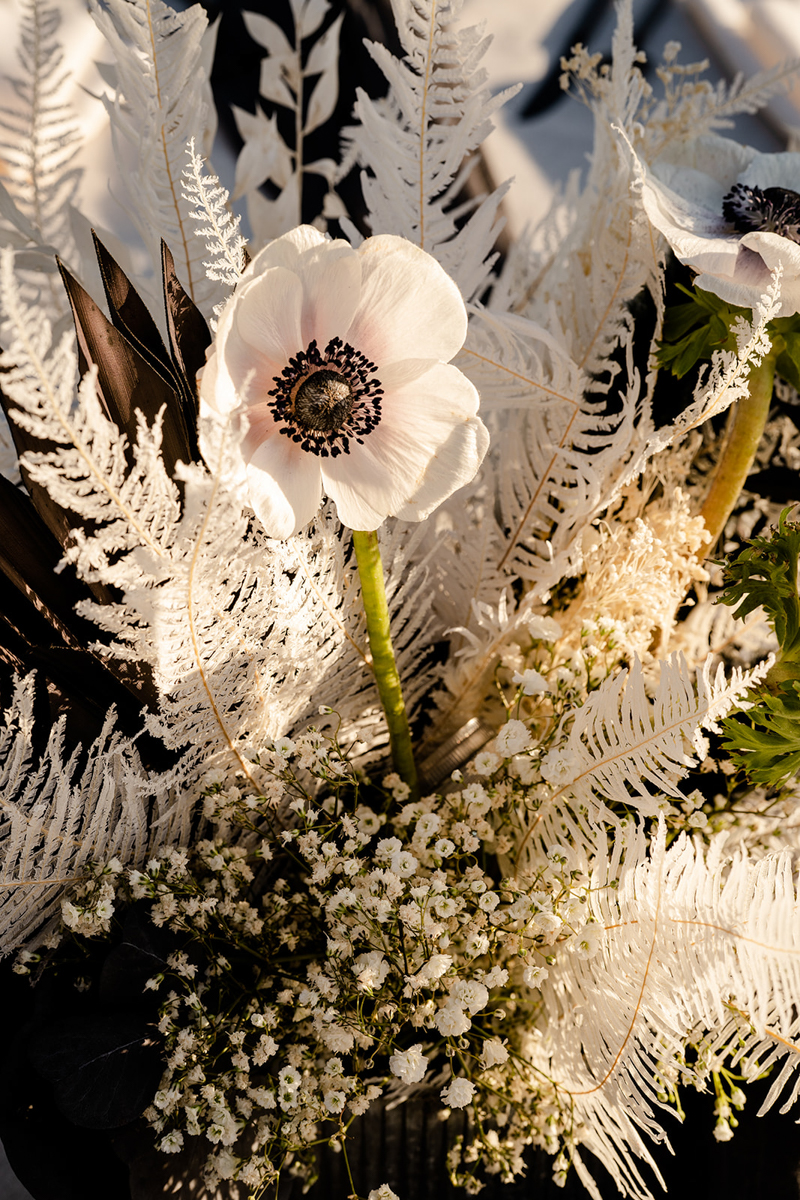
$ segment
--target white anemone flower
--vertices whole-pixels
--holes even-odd
[[[368,238],[356,250],[343,240],[329,240],[313,227],[300,226],[267,245],[251,262],[221,316],[216,339],[199,381],[202,413],[246,429],[241,443],[242,467],[251,506],[270,536],[284,538],[296,533],[313,519],[325,494],[334,501],[340,520],[351,529],[373,531],[390,515],[417,522],[428,516],[443,500],[474,477],[489,445],[489,434],[478,416],[479,397],[472,383],[450,361],[463,345],[467,328],[466,310],[458,289],[435,259],[406,240],[389,234]]]
[[[728,303],[753,309],[772,282],[772,271],[782,266],[780,316],[791,316],[800,310],[800,153],[764,154],[726,138],[708,134],[672,147],[650,165],[644,176],[642,194],[644,207],[650,221],[665,237],[679,260],[698,272],[695,285],[718,296]]]

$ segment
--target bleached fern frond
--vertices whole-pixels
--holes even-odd
[[[662,153],[672,142],[680,139],[698,137],[718,129],[731,127],[735,116],[745,113],[752,114],[762,109],[777,95],[787,90],[800,70],[800,59],[789,59],[747,78],[739,73],[732,81],[720,80],[715,85],[698,77],[708,69],[708,61],[684,66],[671,60],[660,67],[657,72],[664,86],[664,96],[653,108],[642,131],[646,157]]]
[[[478,483],[459,493],[457,504],[442,506],[453,525],[439,552],[441,579],[437,607],[445,616],[445,627],[455,631],[444,679],[448,694],[438,696],[440,720],[481,704],[487,682],[505,645],[525,626],[533,604],[559,580],[580,566],[580,541],[584,528],[606,507],[635,442],[636,378],[625,396],[623,412],[610,419],[603,415],[606,403],[603,387],[590,379],[572,357],[558,329],[547,329],[523,316],[475,307],[472,311],[467,342],[457,361],[481,393],[482,412],[492,434],[492,450]],[[532,585],[522,605],[512,597],[508,581],[519,575]]]
[[[183,170],[183,196],[192,207],[188,216],[202,224],[194,230],[196,236],[205,239],[206,250],[213,256],[203,262],[208,278],[219,281],[232,291],[246,265],[246,241],[240,232],[240,218],[233,215],[228,204],[229,194],[213,173],[208,173],[204,160],[196,151],[193,137],[187,149],[190,165]],[[218,303],[215,312],[221,309]]]
[[[176,271],[187,292],[204,312],[209,313],[222,297],[219,283],[206,277],[202,261],[204,250],[189,218],[190,206],[180,193],[186,146],[192,138],[207,157],[213,139],[216,117],[210,95],[209,77],[216,28],[210,27],[200,4],[178,13],[161,0],[90,0],[90,12],[117,58],[115,95],[104,97],[122,179],[126,180],[126,198],[119,197],[156,264],[160,262],[160,239],[168,244],[175,260]]]
[[[617,7],[618,22],[612,45],[611,69],[602,68],[581,48],[567,65],[591,110],[594,122],[594,141],[589,173],[575,213],[572,231],[562,243],[551,267],[545,271],[523,312],[552,329],[554,316],[561,329],[569,330],[571,354],[582,370],[603,377],[609,369],[608,356],[619,345],[626,354],[634,328],[628,305],[643,289],[649,292],[659,311],[661,292],[659,266],[646,222],[641,215],[636,197],[631,196],[631,165],[619,146],[621,129],[630,141],[636,137],[642,101],[651,91],[639,68],[639,53],[634,43],[631,4],[626,2]]]
[[[779,265],[773,272],[772,284],[753,311],[752,324],[739,317],[734,328],[737,344],[736,351],[718,351],[713,357],[710,373],[698,383],[692,406],[686,410],[679,424],[682,431],[696,427],[725,410],[733,403],[749,394],[748,380],[751,367],[759,365],[771,348],[771,340],[767,330],[767,324],[781,312],[780,298],[782,277],[782,269]]]
[[[275,112],[268,118],[260,108],[253,114],[234,106],[234,116],[244,145],[237,161],[234,198],[246,195],[254,244],[257,248],[302,222],[304,177],[308,173],[324,176],[330,188],[323,210],[325,215],[343,215],[344,208],[332,189],[337,166],[332,159],[306,161],[305,138],[332,117],[338,95],[338,52],[342,13],[319,36],[319,30],[330,8],[326,0],[291,0],[294,29],[291,42],[279,25],[262,13],[244,12],[243,17],[250,36],[268,52],[261,64],[260,95],[271,105],[278,105],[294,115],[294,140],[288,146],[279,131]],[[257,189],[269,181],[278,191],[277,198],[270,199]],[[308,51],[308,39],[317,38]]]
[[[428,653],[435,642],[439,653],[447,646],[443,664],[428,676],[427,686],[434,705],[419,750],[421,758],[484,707],[488,680],[495,667],[501,650],[524,623],[524,611],[535,597],[531,595],[521,602],[512,595],[507,576],[493,567],[502,553],[503,538],[489,499],[494,489],[494,473],[485,462],[479,479],[445,502],[437,513],[437,521],[421,524],[413,561],[416,566],[424,566],[429,578],[425,598],[433,622],[427,635]],[[394,571],[384,552],[384,562],[390,577]],[[411,678],[407,669],[400,672],[404,682]]]
[[[309,696],[302,682],[317,679],[321,663],[333,653],[325,629],[313,629],[313,619],[304,622],[304,604],[310,590],[292,546],[262,544],[248,536],[248,521],[224,445],[210,475],[199,465],[183,469],[184,510],[179,522],[171,529],[163,558],[144,546],[135,557],[142,578],[131,577],[125,592],[125,610],[93,609],[94,618],[117,634],[117,646],[150,662],[162,699],[159,714],[149,722],[169,746],[199,746],[209,763],[222,754],[253,780],[254,776],[246,754],[289,728]]]
[[[772,1053],[784,1062],[784,1078],[774,1081],[772,1101],[800,1067],[799,1020],[796,1003],[800,981],[800,930],[790,851],[755,862],[739,855],[732,862],[723,855],[723,837],[705,854],[683,835],[667,849],[665,822],[650,845],[642,828],[618,835],[610,856],[599,840],[588,895],[590,917],[604,930],[600,952],[588,957],[562,950],[542,990],[547,1021],[541,1048],[530,1038],[530,1050],[549,1076],[561,1101],[573,1108],[577,1141],[598,1156],[626,1196],[651,1196],[634,1159],[651,1160],[642,1135],[662,1141],[662,1080],[677,1077],[690,1084],[704,1084],[711,1064],[730,1056],[753,1078]],[[687,1048],[701,1043],[715,1054],[703,1053],[689,1066]]]
[[[5,165],[4,182],[19,209],[30,223],[40,246],[53,245],[62,256],[68,257],[73,247],[69,221],[69,206],[74,203],[81,173],[75,162],[80,139],[77,121],[63,97],[68,73],[63,69],[64,53],[57,36],[62,17],[58,10],[39,0],[21,0],[20,41],[18,56],[21,76],[9,80],[16,99],[15,106],[0,109],[0,151]],[[11,215],[0,208],[4,217]]]
[[[567,738],[548,753],[542,764],[542,774],[553,787],[552,804],[579,807],[584,804],[598,819],[612,819],[608,803],[630,807],[645,815],[655,815],[664,796],[683,798],[677,784],[690,767],[705,757],[708,746],[702,730],[718,731],[718,723],[737,703],[741,708],[745,692],[762,679],[771,665],[771,659],[746,672],[738,668],[726,679],[721,664],[712,678],[709,659],[698,671],[695,684],[683,657],[675,656],[662,662],[658,683],[651,697],[648,693],[639,659],[591,693],[582,706],[569,714],[571,725]]]
[[[498,466],[501,523],[507,537],[497,568],[533,580],[545,560],[554,567],[553,537],[561,526],[560,549],[569,539],[569,530],[581,527],[600,504],[602,472],[597,454],[603,433],[613,438],[615,459],[623,458],[628,423],[602,419],[603,402],[588,396],[589,380],[554,333],[515,315],[480,312],[472,318],[468,341],[460,361],[488,401],[492,439],[492,455]],[[594,453],[584,454],[588,444]]]
[[[140,864],[155,845],[163,843],[155,821],[167,807],[168,790],[160,781],[150,780],[142,768],[132,742],[114,731],[113,712],[108,715],[101,734],[83,756],[78,749],[66,760],[63,747],[64,717],[52,727],[44,753],[36,761],[31,750],[33,717],[34,675],[18,680],[13,698],[0,729],[0,907],[3,936],[0,954],[5,955],[27,941],[57,914],[61,895],[81,877],[82,870],[91,860],[107,861],[115,855],[123,862]]]
[[[500,520],[506,540],[495,566],[498,571],[520,575],[543,592],[566,573],[576,534],[608,504],[614,483],[631,451],[638,394],[635,378],[623,398],[622,413],[605,417],[606,397],[573,360],[558,336],[514,314],[479,313],[472,318],[468,343],[458,362],[487,397],[493,460],[497,463]]]
[[[480,62],[489,42],[479,27],[457,28],[462,0],[393,0],[394,17],[405,57],[399,61],[383,45],[366,44],[391,87],[386,101],[374,102],[359,88],[354,112],[361,125],[353,131],[353,147],[363,167],[362,186],[372,232],[400,234],[436,256],[469,300],[483,288],[494,259],[491,253],[498,230],[497,216],[505,185],[486,198],[458,230],[456,200],[471,169],[469,156],[492,130],[491,115],[519,89],[511,88],[493,97],[488,90],[488,77]]]
[[[305,537],[273,542],[252,530],[235,465],[236,449],[233,439],[217,430],[206,438],[204,450],[214,470],[195,465],[180,469],[184,510],[165,512],[158,538],[133,505],[115,515],[128,536],[115,535],[119,550],[112,564],[103,562],[106,533],[101,529],[80,541],[79,569],[95,568],[97,577],[114,584],[124,592],[124,605],[84,605],[82,611],[115,635],[114,654],[149,662],[161,697],[159,713],[149,718],[149,726],[171,747],[191,746],[204,764],[222,758],[257,783],[250,751],[262,749],[275,737],[318,718],[319,704],[330,704],[342,719],[376,735],[380,709],[369,663],[356,571],[337,521],[323,511]],[[384,532],[388,563],[387,592],[399,666],[409,684],[408,699],[413,706],[430,686],[435,669],[429,662],[429,600],[424,563],[412,562],[411,532]],[[146,463],[150,433],[139,431]],[[140,447],[132,448],[138,465]]]
[[[94,368],[80,383],[77,407],[74,402],[74,383],[78,367],[71,334],[66,333],[53,345],[51,328],[43,311],[22,301],[15,277],[12,252],[5,250],[0,259],[0,295],[7,318],[5,336],[8,349],[1,357],[4,390],[14,404],[13,420],[37,438],[55,445],[53,450],[26,453],[23,462],[33,480],[45,486],[58,505],[99,526],[101,531],[91,539],[78,527],[66,555],[87,579],[103,578],[104,582],[124,584],[124,560],[110,565],[119,554],[140,544],[149,545],[157,556],[162,554],[163,538],[178,512],[178,491],[167,475],[160,454],[161,433],[159,420],[149,430],[139,414],[139,443],[132,468],[126,439],[104,413],[98,395]]]
[[[567,401],[574,406],[591,386],[591,381],[582,368],[573,360],[563,339],[559,339],[557,332],[510,312],[503,312],[472,306],[467,339],[457,363],[473,381],[480,391],[482,413],[506,413],[507,409],[529,411],[537,404]]]

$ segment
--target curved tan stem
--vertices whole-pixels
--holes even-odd
[[[775,371],[775,358],[770,355],[765,357],[760,365],[752,368],[749,377],[749,395],[737,402],[714,479],[700,512],[707,529],[705,548],[707,552],[711,550],[722,533],[752,467],[768,416],[772,397]]]

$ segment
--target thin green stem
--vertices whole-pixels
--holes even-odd
[[[353,530],[352,537],[360,577],[373,669],[388,728],[393,762],[398,775],[409,786],[412,800],[418,797],[418,780],[405,704],[391,640],[389,617],[384,584],[384,578],[377,533]]]
[[[775,371],[775,357],[768,354],[759,366],[752,366],[749,377],[749,395],[737,402],[713,483],[700,511],[707,529],[705,544],[710,550],[722,533],[752,467],[768,416],[772,397]]]

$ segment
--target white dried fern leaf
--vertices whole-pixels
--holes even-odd
[[[34,675],[19,680],[0,732],[0,954],[7,954],[26,942],[58,913],[61,895],[80,878],[83,867],[91,861],[107,861],[114,856],[132,865],[141,863],[154,846],[173,836],[169,828],[159,831],[155,823],[167,804],[148,799],[159,796],[166,801],[168,789],[146,776],[132,742],[113,730],[113,710],[107,718],[101,734],[83,756],[78,750],[66,761],[63,754],[63,718],[52,727],[42,759],[34,762],[31,749],[33,713]]]
[[[441,674],[442,687],[431,696],[436,706],[423,745],[432,749],[465,722],[481,712],[492,689],[491,678],[502,652],[514,638],[523,637],[537,596],[532,590],[520,601],[515,598],[506,576],[494,566],[504,550],[502,532],[488,507],[475,505],[477,519],[469,526],[461,520],[458,526],[440,537],[434,558],[437,581],[435,607],[440,626],[448,641],[448,652]]]
[[[380,711],[368,659],[357,581],[338,522],[323,512],[306,536],[278,543],[253,532],[241,490],[234,441],[216,431],[205,438],[204,449],[215,470],[211,473],[196,465],[179,469],[183,487],[183,513],[163,523],[161,537],[136,540],[136,529],[130,528],[130,543],[97,575],[124,591],[124,605],[87,605],[81,610],[117,636],[113,652],[149,662],[161,697],[159,713],[148,718],[149,727],[171,747],[192,746],[195,759],[206,763],[222,758],[257,784],[259,774],[250,759],[273,738],[317,718],[320,703],[332,705],[345,722],[363,722],[365,710]],[[400,666],[410,683],[409,702],[417,701],[429,686],[432,668],[426,665],[429,619],[423,566],[410,564],[402,534],[387,543],[394,573],[389,573],[387,588]],[[102,561],[102,529],[83,544],[80,565]]]
[[[631,169],[628,157],[620,148],[620,129],[632,142],[640,115],[640,105],[650,90],[639,69],[639,55],[634,43],[631,4],[626,2],[618,6],[618,23],[613,39],[611,69],[601,74],[586,66],[586,51],[581,51],[575,69],[581,81],[584,66],[589,75],[588,94],[583,97],[594,114],[594,140],[590,169],[574,215],[573,227],[533,290],[523,312],[552,329],[554,316],[560,328],[569,331],[571,355],[581,369],[594,377],[609,372],[608,354],[620,343],[624,348],[631,338],[633,323],[627,304],[645,288],[658,308],[661,303],[660,279],[648,225],[640,213],[638,201],[630,193]]]
[[[179,278],[193,300],[207,315],[222,297],[219,283],[206,277],[202,259],[204,250],[189,218],[189,205],[180,192],[186,146],[193,137],[205,155],[209,153],[217,119],[210,93],[209,77],[216,28],[210,28],[202,7],[196,4],[179,13],[161,0],[90,0],[90,12],[116,57],[116,89],[113,97],[105,96],[121,176],[126,182],[127,201],[123,205],[156,264],[161,263],[160,238],[164,239],[173,255]],[[133,170],[126,156],[126,145],[134,160]]]
[[[13,104],[0,110],[0,151],[4,164],[4,197],[0,204],[0,216],[13,227],[4,236],[4,244],[34,245],[41,259],[38,269],[55,271],[55,263],[44,263],[55,251],[68,260],[75,252],[69,220],[70,205],[74,204],[81,173],[75,161],[80,143],[78,123],[63,96],[68,73],[63,69],[64,53],[57,36],[62,17],[57,9],[39,0],[21,0],[18,59],[22,77],[9,79],[14,96]]]
[[[639,476],[647,463],[656,454],[672,446],[712,417],[723,412],[733,404],[749,395],[749,380],[751,369],[759,365],[772,346],[767,324],[780,314],[781,266],[773,272],[772,284],[753,310],[752,323],[738,317],[735,327],[737,351],[718,350],[714,353],[709,369],[701,372],[691,404],[670,424],[655,430],[651,415],[645,406],[644,418],[639,425],[639,445],[620,475],[619,484],[622,488]]]
[[[629,807],[645,815],[655,816],[665,796],[683,798],[677,785],[691,767],[707,755],[707,743],[702,730],[719,731],[718,723],[734,706],[745,707],[743,695],[766,675],[771,659],[746,672],[736,667],[727,680],[721,664],[712,678],[709,658],[697,672],[695,681],[682,656],[674,656],[661,663],[658,684],[649,695],[639,659],[591,693],[581,707],[568,713],[569,733],[543,760],[542,773],[554,789],[549,803],[559,807],[586,808],[596,820],[614,820],[607,804],[614,803]]]
[[[800,930],[790,851],[756,862],[739,855],[732,862],[723,856],[723,837],[705,854],[683,835],[667,849],[664,821],[650,846],[641,828],[618,836],[610,858],[598,842],[589,893],[590,916],[605,930],[601,951],[590,958],[562,952],[542,990],[547,1021],[541,1048],[532,1040],[530,1046],[562,1100],[573,1107],[578,1142],[598,1156],[625,1195],[650,1197],[634,1157],[653,1165],[641,1135],[663,1140],[659,1081],[674,1068],[686,1083],[704,1082],[710,1059],[700,1054],[694,1067],[687,1066],[686,1047],[700,1042],[720,1056],[730,1055],[752,1077],[770,1054],[783,1060],[785,1070],[773,1087],[772,1103],[800,1066],[796,999],[800,985]]]
[[[207,764],[222,757],[257,784],[259,773],[251,761],[252,753],[270,745],[273,738],[314,721],[319,724],[319,704],[331,705],[346,727],[357,724],[361,738],[379,736],[380,707],[369,664],[365,629],[354,566],[347,559],[337,520],[323,511],[305,537],[277,543],[253,533],[241,499],[221,462],[211,477],[200,468],[185,468],[185,511],[171,538],[164,560],[141,548],[134,557],[144,576],[138,586],[132,581],[125,591],[125,610],[90,605],[85,611],[118,636],[117,651],[149,660],[162,698],[159,714],[149,719],[150,727],[171,747],[194,746]],[[400,668],[409,682],[408,701],[412,707],[429,688],[431,668],[422,661],[428,653],[428,620],[423,571],[390,575],[387,588]],[[404,557],[396,545],[394,562],[400,568]]]
[[[194,137],[186,150],[191,164],[182,171],[182,195],[190,206],[189,217],[200,224],[194,230],[196,236],[203,239],[211,258],[202,262],[208,278],[222,283],[231,292],[245,268],[247,243],[240,231],[240,218],[233,215],[229,206],[229,194],[214,174],[208,171],[204,159],[196,151]],[[225,302],[220,300],[214,311],[218,315]]]
[[[586,525],[608,504],[623,464],[630,458],[637,407],[638,381],[635,376],[624,397],[622,412],[610,418],[603,415],[606,399],[568,352],[562,338],[521,317],[485,311],[474,314],[468,340],[458,362],[488,399],[487,419],[492,431],[492,454],[498,469],[500,522],[505,532],[504,544],[494,569],[530,580],[541,594],[568,572],[574,541]]]
[[[494,259],[491,252],[498,230],[497,213],[507,185],[497,189],[478,206],[460,230],[457,226],[454,205],[471,167],[466,160],[492,130],[491,115],[519,89],[511,88],[493,97],[488,90],[488,76],[479,63],[489,43],[479,27],[457,28],[461,0],[393,0],[394,17],[405,57],[399,61],[384,46],[368,43],[368,48],[390,84],[387,100],[374,103],[358,88],[355,114],[361,124],[352,132],[353,147],[363,167],[362,184],[372,233],[390,232],[405,237],[436,257],[469,299],[484,287]]]
[[[221,442],[213,475],[197,464],[180,468],[184,503],[179,517],[166,524],[162,541],[147,540],[119,557],[108,574],[124,592],[124,605],[85,605],[82,611],[116,635],[115,653],[149,662],[161,697],[159,713],[148,718],[148,726],[172,748],[191,746],[196,760],[207,765],[221,757],[257,784],[248,754],[287,729],[307,703],[321,672],[320,665],[332,653],[326,629],[314,627],[319,614],[303,612],[309,591],[295,553],[281,544],[269,546],[250,536],[229,442]],[[102,530],[86,543],[89,558],[92,542],[102,538]]]

